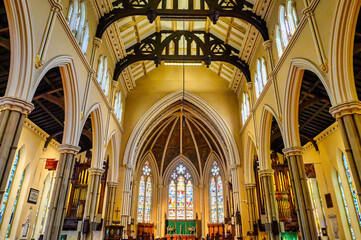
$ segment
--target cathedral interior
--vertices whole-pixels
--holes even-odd
[[[47,240],[336,240],[361,240],[361,0],[0,0],[0,239]]]

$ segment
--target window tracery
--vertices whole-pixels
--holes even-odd
[[[222,179],[220,174],[220,170],[216,162],[214,162],[211,170],[211,174],[212,176],[210,180],[210,195],[211,215],[211,219],[212,223],[223,223],[224,221],[224,201],[223,188]]]
[[[116,94],[115,98],[114,107],[114,112],[117,118],[120,123],[122,122],[122,116],[123,108],[121,96],[121,92],[119,90]]]
[[[267,81],[267,73],[266,62],[264,58],[263,57],[259,59],[257,59],[257,66],[255,76],[255,85],[256,97],[258,98],[262,92],[265,85],[266,85]]]
[[[193,199],[194,194],[193,193],[194,188],[193,187],[192,177],[189,171],[183,164],[179,164],[173,171],[170,178],[169,190],[168,199],[168,219],[194,219],[194,213],[193,209],[194,204]]]
[[[69,27],[77,41],[80,46],[81,49],[84,54],[86,53],[90,37],[89,36],[89,30],[90,32],[89,24],[86,19],[86,4],[84,1],[79,4],[79,0],[74,0],[70,3],[67,18],[67,19]]]
[[[148,162],[146,162],[142,170],[142,174],[140,180],[139,186],[138,205],[138,216],[137,221],[142,223],[146,223],[150,222],[151,200],[152,193],[151,170]]]
[[[243,124],[245,123],[248,117],[250,112],[249,99],[248,93],[244,92],[243,94],[242,111],[241,109],[242,115],[242,120]]]

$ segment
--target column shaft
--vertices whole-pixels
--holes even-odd
[[[257,227],[256,222],[257,222],[256,213],[255,194],[254,195],[255,191],[256,185],[252,183],[248,184],[245,184],[245,186],[247,194],[247,202],[249,218],[250,231],[253,235],[255,232],[255,227]]]
[[[157,234],[156,238],[161,238],[163,234],[162,233],[162,201],[163,185],[158,185],[158,199],[157,210],[158,208],[157,217]]]

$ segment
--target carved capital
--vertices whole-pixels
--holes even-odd
[[[58,146],[58,151],[59,149],[60,153],[65,153],[76,154],[82,149],[78,146],[67,144],[62,144]]]
[[[361,102],[359,101],[353,101],[355,102],[342,103],[338,105],[331,107],[329,111],[332,116],[337,119],[338,118],[340,118],[346,115],[359,114],[361,114]]]
[[[90,175],[99,175],[99,176],[103,174],[105,170],[101,168],[89,168],[88,171]]]
[[[100,38],[96,37],[94,37],[93,41],[94,47],[99,48],[100,44],[101,46],[102,40]]]
[[[303,148],[301,147],[291,147],[289,148],[285,148],[282,150],[286,157],[293,156],[302,156],[302,154]]]
[[[268,40],[263,42],[263,47],[265,51],[271,51],[272,49],[272,40]]]
[[[107,186],[110,188],[115,188],[120,184],[117,182],[107,182]]]
[[[248,190],[252,190],[256,188],[256,184],[254,183],[248,183],[244,184],[244,185],[247,191]]]
[[[247,82],[246,85],[249,92],[251,92],[253,87],[253,82]]]
[[[274,170],[272,169],[261,169],[263,170],[259,170],[258,173],[260,177],[262,177],[273,176],[274,174]]]
[[[34,109],[34,105],[31,103],[24,100],[18,98],[8,97],[0,97],[0,111],[8,110],[20,112],[22,114],[28,115]]]
[[[119,82],[114,80],[112,81],[113,89],[116,89],[118,86]]]

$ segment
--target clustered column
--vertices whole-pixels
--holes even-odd
[[[49,215],[46,226],[46,230],[44,235],[44,239],[49,240],[55,239],[59,239],[66,211],[66,201],[69,193],[70,181],[74,167],[75,155],[80,151],[80,147],[72,145],[63,144],[58,147],[60,153],[60,157],[57,168],[56,176],[55,178],[52,196],[49,206]]]
[[[250,231],[253,235],[255,232],[256,227],[257,229],[256,220],[256,212],[255,195],[255,191],[256,185],[253,183],[247,183],[249,184],[245,184],[245,186],[247,197],[247,202],[249,217]]]
[[[201,212],[201,230],[202,238],[206,238],[205,234],[206,224],[205,213],[205,209],[204,194],[205,196],[204,189],[204,185],[199,185],[200,193]]]
[[[231,168],[231,172],[233,191],[233,196],[235,208],[237,212],[241,210],[240,207],[239,188],[239,182],[237,170],[237,165],[233,165]],[[235,235],[235,239],[238,239],[240,236],[241,238],[242,231],[241,226],[242,228],[242,223],[237,219],[237,215],[236,217],[235,230],[236,234]]]
[[[11,170],[12,162],[16,152],[18,143],[25,119],[25,118],[34,108],[33,104],[20,99],[9,97],[1,97],[0,100],[0,161],[0,199],[2,199],[7,183],[7,179],[9,178],[9,174]]]
[[[259,170],[260,181],[262,182],[263,186],[263,193],[265,202],[266,216],[266,229],[269,233],[270,240],[271,239],[277,239],[279,234],[279,226],[278,211],[277,204],[276,200],[273,180],[274,178],[274,170],[272,169],[262,169],[264,170]]]
[[[289,170],[292,189],[293,189],[296,206],[298,221],[300,225],[302,238],[306,240],[318,239],[315,221],[313,216],[311,198],[308,189],[306,179],[306,175],[302,155],[302,147],[285,148],[283,151],[288,161]]]
[[[162,201],[163,185],[159,184],[158,187],[158,203],[157,207],[158,211],[157,214],[157,237],[155,238],[161,238],[162,232]],[[136,204],[135,205],[136,207]]]
[[[131,204],[131,194],[132,174],[132,167],[129,163],[126,167],[125,176],[124,186],[123,195],[122,214],[121,219],[121,225],[124,226],[124,231],[123,238],[126,239],[129,237],[125,234],[127,227],[129,219]]]
[[[361,141],[361,101],[354,101],[356,102],[344,103],[330,108],[330,112],[337,120],[339,127],[343,140],[347,157],[349,163],[349,167],[352,173],[354,186],[358,196],[360,202],[361,200]]]
[[[113,219],[114,208],[116,192],[116,189],[118,185],[118,182],[107,182],[108,192],[106,209],[105,224],[108,225],[112,225]]]

